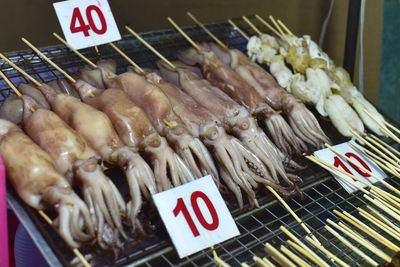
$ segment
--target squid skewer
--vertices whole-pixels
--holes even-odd
[[[201,142],[201,141],[189,134],[186,128],[176,115],[172,113],[168,113],[169,106],[157,108],[157,103],[152,103],[152,106],[144,105],[141,102],[137,103],[133,98],[132,100],[137,106],[144,110],[147,115],[154,126],[158,133],[165,137],[169,143],[183,160],[190,169],[191,172],[198,178],[208,174],[212,176],[218,187],[219,184],[219,175],[214,163],[210,154]],[[108,87],[122,89],[110,83],[116,76],[115,74],[116,70],[115,62],[111,61],[101,61],[96,64],[99,68],[91,71],[81,70],[81,80],[88,82],[90,84],[96,88],[101,89]],[[135,67],[135,70],[142,70]],[[120,50],[117,50],[121,53],[124,53]],[[126,93],[130,94],[127,90]]]
[[[223,91],[237,102],[245,107],[253,114],[257,115],[261,121],[263,121],[269,130],[270,134],[279,148],[285,155],[300,154],[306,150],[306,147],[302,140],[297,137],[283,118],[266,103],[253,87],[231,68],[225,64],[207,47],[195,45],[194,48],[190,48],[184,52],[180,52],[177,56],[180,60],[189,65],[199,64],[205,77],[210,83]],[[183,34],[187,40],[191,39],[169,18],[170,23]]]
[[[43,208],[45,204],[54,208],[58,216],[54,221],[52,225],[70,247],[77,248],[81,243],[86,242],[94,237],[94,226],[90,216],[89,210],[84,202],[76,195],[66,179],[57,170],[50,156],[30,139],[19,127],[12,123],[0,118],[0,154],[2,157],[7,171],[7,175],[20,197],[30,206],[39,210]]]
[[[116,248],[120,247],[117,233],[113,232],[116,227],[122,235],[126,237],[122,227],[119,210],[125,210],[125,204],[119,192],[115,191],[115,186],[108,177],[103,174],[102,167],[98,163],[100,156],[92,150],[82,138],[73,130],[58,116],[53,112],[42,107],[30,97],[25,95],[22,98],[24,102],[24,116],[23,123],[25,131],[32,139],[36,143],[50,155],[53,159],[57,168],[70,182],[79,184],[82,189],[83,196],[91,211],[92,219],[96,226],[97,238],[98,244],[103,248]],[[30,111],[32,106],[36,112]]]

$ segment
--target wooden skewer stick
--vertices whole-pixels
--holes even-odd
[[[268,186],[266,186],[275,196],[286,209],[295,219],[302,227],[312,238],[314,241],[320,245],[322,244],[318,241],[318,240],[312,233],[309,229],[305,224],[297,215],[289,206],[283,199],[272,187]]]
[[[283,39],[283,36],[273,27],[265,20],[257,14],[254,16],[262,23],[266,26],[276,35],[282,39]]]
[[[285,41],[291,46],[293,46],[293,45],[287,37],[283,31],[275,20],[271,14],[269,17],[271,21],[272,21],[274,25],[278,30],[281,34]]]
[[[73,252],[79,259],[85,267],[89,267],[91,266],[83,256],[77,248],[73,248],[72,250]],[[38,212],[44,219],[48,224],[52,225],[53,222],[52,222],[51,218],[46,215],[43,211],[44,210],[38,210]]]
[[[0,75],[6,82],[17,95],[18,96],[22,96],[22,95],[18,90],[13,84],[2,71],[0,71]]]
[[[72,82],[74,83],[77,81],[73,78],[67,73],[63,70],[51,60],[46,56],[38,49],[32,44],[27,40],[25,38],[21,38],[22,41],[26,44],[34,51],[44,59],[55,68]]]
[[[359,214],[372,223],[385,232],[389,235],[396,239],[396,240],[400,241],[400,234],[395,232],[394,229],[393,229],[378,219],[374,217],[370,214],[364,210],[360,208],[357,208]]]
[[[327,222],[334,227],[342,232],[347,236],[354,240],[358,243],[366,248],[371,252],[383,259],[385,261],[391,260],[391,257],[363,237],[354,232],[354,231],[347,226],[341,222],[337,224],[332,221],[329,219],[327,219]]]
[[[341,235],[329,226],[327,225],[325,225],[325,229],[333,235],[338,239],[346,246],[349,248],[355,253],[365,260],[365,261],[374,266],[377,266],[378,264],[378,263],[368,256],[362,251],[358,248],[353,245],[352,243],[347,240]]]
[[[249,20],[246,16],[242,16],[242,19],[257,33],[260,37],[262,34],[262,32]]]
[[[360,140],[375,151],[376,152],[391,163],[392,164],[397,167],[400,168],[400,165],[392,159],[390,158],[385,154],[377,148],[374,146],[364,138],[360,135],[351,129],[350,131]]]
[[[97,65],[95,64],[82,54],[77,50],[75,49],[69,44],[61,37],[57,34],[58,33],[53,32],[53,35],[61,42],[66,46],[72,51],[80,57],[93,68],[97,68]]]
[[[386,121],[384,121],[384,124],[393,130],[400,134],[400,130],[388,122]]]
[[[172,20],[173,19],[169,17],[167,18],[170,23],[174,26],[177,31],[178,29],[178,32],[182,34],[186,39],[187,40],[191,43],[193,47],[195,47],[196,50],[201,51],[201,49],[186,33]]]
[[[341,266],[346,267],[350,267],[349,265],[339,258],[332,253],[324,247],[322,245],[318,245],[315,241],[310,238],[311,237],[306,236],[306,240],[316,247],[317,248],[326,255],[333,261],[340,265]]]
[[[393,157],[391,158],[397,162],[395,163],[400,162],[400,159],[396,156],[390,151],[385,147],[370,137],[368,136],[366,136],[365,139],[372,143],[383,151],[391,157]],[[397,166],[400,168],[400,165]]]
[[[216,252],[214,248],[214,246],[211,247],[214,261],[219,265],[217,266],[224,267],[230,267],[230,265],[228,264],[219,257]]]
[[[390,221],[387,217],[380,213],[376,210],[370,206],[369,205],[365,206],[373,213],[370,213],[377,217],[387,225],[391,227],[391,228],[395,230],[395,232],[399,234],[400,232],[400,227],[399,227]]]
[[[243,29],[241,29],[230,19],[226,20],[232,25],[234,29],[240,33],[246,40],[247,40],[251,39],[241,30]]]
[[[280,226],[280,230],[286,234],[288,236],[295,242],[309,253],[312,257],[312,259],[310,258],[312,260],[317,264],[320,266],[330,266],[324,261],[309,248],[293,234],[287,229],[283,226]]]
[[[355,147],[355,146],[350,143],[349,144],[350,146],[358,152],[364,155],[374,162],[382,168],[384,169],[395,176],[400,178],[400,173],[398,173],[393,165],[379,157],[374,154],[364,147],[360,148]],[[393,168],[391,167],[392,165],[393,167]]]
[[[253,256],[252,260],[253,258],[253,260],[258,266],[263,267],[269,267],[272,266],[267,263],[262,259],[256,256]]]
[[[373,199],[367,195],[364,195],[364,199],[365,198],[378,207],[394,218],[398,221],[400,222],[400,215],[398,210],[393,209],[393,207],[385,202],[377,199]]]
[[[306,262],[305,261],[290,250],[284,246],[282,244],[279,249],[285,254],[294,262],[298,265],[302,267],[311,267],[311,265]],[[296,244],[295,244],[295,245],[299,246]],[[301,246],[300,249],[302,249]]]
[[[40,86],[41,86],[41,83],[39,82],[24,71],[11,61],[5,56],[1,53],[0,52],[0,57],[6,61],[11,66],[21,73],[34,83],[35,85]]]
[[[163,60],[170,66],[174,69],[175,69],[175,66],[166,58],[155,49],[146,41],[138,34],[132,29],[128,26],[125,26],[126,29],[134,36],[140,41],[149,49]]]
[[[273,257],[275,261],[284,266],[295,267],[297,266],[290,260],[275,248],[272,245],[268,243],[265,244],[264,250]]]
[[[133,66],[141,72],[144,72],[142,68],[141,68],[121,50],[114,44],[111,42],[108,44],[115,50],[126,60]]]
[[[291,36],[292,36],[294,35],[284,23],[279,19],[277,21],[280,26]]]
[[[194,15],[191,14],[191,12],[187,12],[187,15],[201,28],[209,35],[222,47],[226,50],[229,50],[229,48],[222,42],[212,33],[198,20],[197,19]]]
[[[246,264],[248,263],[242,262],[241,265],[241,267],[250,267],[250,265]]]
[[[391,138],[397,142],[400,143],[400,139],[396,136],[383,124],[379,121],[369,112],[365,109],[363,109],[364,114],[365,113],[380,126],[380,129],[384,132]]]
[[[265,257],[263,257],[263,261],[269,265],[271,267],[275,267],[275,265]]]
[[[324,266],[326,265],[321,265],[315,257],[302,247],[296,243],[291,240],[287,240],[286,242],[292,247],[296,250],[306,258],[310,259],[311,261],[315,263],[319,266]]]
[[[370,134],[371,137],[378,142],[394,153],[395,153],[400,156],[400,152],[398,151],[394,148],[379,138],[373,134]]]
[[[350,214],[345,211],[342,213],[336,210],[333,210],[333,212],[342,218],[355,226],[381,243],[395,252],[396,252],[400,251],[400,247],[397,246],[390,241],[386,239],[386,238],[382,236],[374,230]]]
[[[388,188],[397,193],[398,194],[400,194],[400,190],[397,189],[388,183],[384,180],[380,178],[370,171],[368,170],[364,167],[357,163],[353,160],[348,157],[342,153],[341,153],[328,144],[325,144],[326,148],[327,147],[336,154],[345,159],[350,163],[362,170],[380,182]]]

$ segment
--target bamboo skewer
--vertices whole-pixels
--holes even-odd
[[[182,34],[186,39],[196,50],[201,51],[201,48],[186,34],[173,20],[169,17],[167,18],[170,23],[174,26],[177,31],[178,29],[178,32]]]
[[[389,205],[385,202],[381,201],[377,199],[373,199],[366,195],[364,195],[364,198],[368,199],[372,203],[380,208],[388,214],[390,215],[398,221],[400,222],[400,212],[392,207],[393,206]]]
[[[277,21],[280,26],[291,36],[295,36],[294,35],[284,23],[279,19]]]
[[[288,236],[295,242],[304,249],[311,255],[311,257],[310,259],[320,266],[330,266],[325,262],[317,255],[310,249],[301,241],[293,234],[283,226],[280,226],[280,230],[286,234]]]
[[[400,134],[400,130],[388,122],[386,121],[384,121],[384,124],[390,128],[395,131],[399,134]]]
[[[373,134],[370,134],[370,138],[371,137],[376,141],[387,148],[388,149],[392,152],[395,153],[400,156],[400,152],[398,151],[388,144]]]
[[[305,261],[290,250],[284,246],[282,245],[281,244],[280,249],[281,251],[294,262],[298,265],[302,267],[311,267],[311,265],[306,262]],[[298,248],[304,252],[304,250],[296,244],[293,244],[299,247]]]
[[[218,44],[226,50],[229,50],[229,48],[222,42],[212,33],[199,21],[197,19],[195,16],[190,13],[192,12],[187,12],[186,14],[201,28],[210,36],[214,39],[214,41],[218,43]]]
[[[349,265],[339,258],[332,253],[324,247],[321,245],[319,245],[313,240],[307,236],[306,235],[305,239],[317,248],[326,255],[333,261],[340,265],[341,266],[346,267],[350,267]]]
[[[396,156],[390,151],[385,147],[370,137],[368,136],[366,136],[365,139],[377,146],[379,148],[386,153],[391,157],[392,157],[393,161],[394,159],[396,163],[399,162],[400,162],[400,159]],[[397,166],[400,168],[400,165]]]
[[[0,75],[6,82],[17,95],[17,96],[21,97],[19,96],[23,96],[22,95],[18,90],[7,77],[2,71],[0,71]]]
[[[334,213],[338,215],[364,232],[374,238],[382,244],[389,248],[395,252],[396,252],[400,251],[400,247],[397,246],[387,239],[379,234],[374,230],[350,214],[345,211],[342,213],[336,210],[333,210]]]
[[[253,256],[252,260],[253,258],[253,260],[258,266],[263,267],[269,267],[272,265],[270,265],[264,261],[264,260],[259,257],[255,256]]]
[[[366,207],[376,216],[387,225],[391,227],[391,228],[395,230],[395,232],[399,234],[400,232],[400,227],[399,227],[393,223],[386,217],[370,206],[368,204]]]
[[[276,28],[277,28],[281,35],[287,43],[291,46],[293,46],[293,42],[292,44],[289,39],[287,37],[283,31],[275,20],[271,14],[269,17],[270,19],[273,23]]]
[[[260,37],[262,34],[262,32],[252,23],[250,21],[246,16],[242,16],[242,19],[256,32]]]
[[[11,61],[5,56],[1,53],[0,52],[0,57],[6,61],[11,66],[21,73],[30,80],[36,85],[40,87],[41,85],[41,83],[39,82],[24,71]]]
[[[234,29],[240,33],[246,40],[247,40],[251,39],[237,26],[231,19],[226,20],[232,25]]]
[[[325,144],[326,148],[327,147],[336,154],[344,158],[350,163],[362,170],[380,182],[388,188],[397,193],[398,194],[400,194],[400,190],[397,189],[388,183],[384,180],[380,178],[373,173],[354,161],[345,155],[341,153],[334,148],[328,144]]]
[[[266,186],[267,189],[275,195],[275,196],[286,209],[295,219],[302,227],[314,240],[316,243],[321,244],[318,240],[312,233],[306,225],[295,213],[284,200],[284,199],[280,197],[276,190],[269,186]],[[177,30],[182,34],[184,34],[184,37],[192,44],[194,44],[194,42],[190,37],[186,35],[180,27],[170,18],[168,18],[168,19]],[[151,45],[146,42],[146,46],[154,52],[155,51],[156,51]],[[165,59],[161,54],[157,52],[156,55],[157,55],[163,60]],[[223,47],[228,47],[215,37],[219,42],[218,43],[223,45]],[[145,42],[142,38],[138,39],[143,42]],[[171,64],[175,69],[175,66]],[[169,62],[164,61],[167,63]]]
[[[378,227],[389,235],[396,239],[398,241],[400,241],[400,234],[395,232],[392,228],[385,224],[381,221],[374,217],[370,214],[364,210],[360,208],[357,208],[358,211],[361,216],[362,216]]]
[[[53,35],[61,42],[66,46],[72,51],[80,57],[93,68],[97,68],[97,65],[95,64],[82,54],[77,50],[75,49],[70,45],[61,37],[56,33],[54,31]]]
[[[271,245],[272,244],[266,243],[264,249],[267,253],[273,257],[273,259],[283,266],[296,267],[296,265],[284,255]]]
[[[241,265],[241,267],[250,267],[250,265],[246,264],[248,263],[242,262]]]
[[[309,252],[309,251],[305,249],[301,246],[291,240],[287,240],[286,242],[292,247],[296,250],[306,258],[310,259],[313,262],[319,266],[325,266],[327,265],[320,264],[318,260],[310,253]]]
[[[139,67],[141,66],[139,66],[133,61],[121,50],[114,44],[111,42],[108,44],[116,51],[126,60],[133,66],[141,72],[144,72],[142,68]]]
[[[346,246],[352,250],[352,251],[365,260],[365,261],[374,266],[377,266],[378,264],[378,263],[368,256],[362,251],[358,248],[353,245],[352,243],[347,240],[337,232],[329,226],[327,225],[325,225],[325,229],[339,240]]]
[[[32,44],[27,40],[25,38],[21,38],[22,41],[26,44],[34,51],[44,59],[56,69],[66,77],[72,82],[74,83],[77,81],[73,78],[67,73],[63,70],[51,60],[46,56],[38,49]]]
[[[344,233],[344,234],[352,239],[361,245],[366,248],[371,252],[383,259],[385,261],[390,261],[391,257],[371,243],[363,237],[354,232],[354,231],[347,226],[341,222],[337,224],[332,221],[328,218],[327,222],[334,227]]]
[[[276,35],[282,39],[283,39],[283,36],[273,27],[265,20],[262,18],[257,14],[254,16],[262,23],[266,26]]]

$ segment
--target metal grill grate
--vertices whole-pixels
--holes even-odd
[[[356,208],[365,206],[366,202],[361,193],[350,195],[322,169],[308,162],[308,168],[299,175],[305,180],[304,192],[307,199],[303,200],[296,197],[291,198],[288,203],[304,222],[312,228],[316,236],[326,248],[353,266],[361,266],[365,263],[359,257],[343,246],[323,229],[327,218],[338,221],[332,212],[333,208],[345,210],[357,217]],[[266,241],[276,246],[288,239],[279,229],[282,224],[302,238],[306,233],[294,219],[271,195],[264,191],[257,194],[261,207],[245,212],[237,211],[234,205],[230,207],[242,235],[215,246],[217,254],[225,261],[235,267],[245,260],[251,265],[253,255],[262,257],[267,256],[263,249]],[[211,250],[205,250],[184,259],[179,259],[157,215],[143,214],[144,218],[157,226],[157,230],[151,232],[149,237],[137,237],[129,242],[121,256],[115,260],[113,256],[96,250],[89,246],[81,248],[81,252],[90,257],[95,265],[119,265],[134,264],[146,266],[171,266],[180,265],[207,266],[214,265]],[[53,230],[40,218],[36,212],[22,204],[12,188],[9,185],[7,195],[9,203],[32,236],[51,266],[62,265],[69,265],[74,256]],[[42,82],[46,82],[59,78],[63,78],[62,74],[50,66],[31,51],[8,53],[8,58],[35,78]],[[141,36],[165,56],[171,60],[177,50],[189,47],[188,43],[174,30],[162,30],[141,34]],[[133,37],[126,36],[116,44],[141,67],[155,68],[158,58]],[[69,73],[74,73],[86,63],[64,46],[41,48],[42,52]],[[246,40],[227,23],[213,23],[206,26],[227,45],[245,51]],[[85,56],[94,61],[100,58],[113,58],[117,60],[119,74],[129,65],[110,47],[105,45],[100,47],[100,55],[97,55],[94,49],[85,49],[81,51]],[[15,85],[28,81],[1,59],[0,68]],[[211,41],[211,38],[198,27],[185,27],[184,31],[196,41]],[[329,122],[320,119],[321,125],[335,144],[346,140],[339,135]],[[10,93],[10,89],[4,80],[0,80],[0,104]],[[108,174],[122,189],[124,179],[118,170],[111,170]],[[249,30],[239,19],[234,21],[243,29]],[[400,183],[392,178],[388,181],[398,188]]]

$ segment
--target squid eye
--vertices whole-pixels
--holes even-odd
[[[242,122],[240,128],[243,130],[247,130],[249,127],[248,123],[244,122],[243,124]]]
[[[217,138],[218,136],[218,132],[217,131],[213,131],[211,134],[211,137],[213,140]]]

